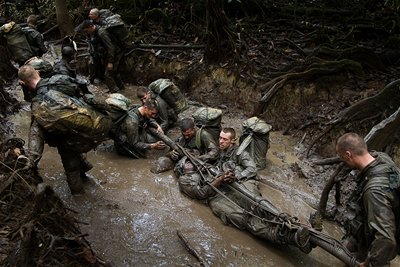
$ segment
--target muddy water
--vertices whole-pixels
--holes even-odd
[[[91,179],[85,186],[85,194],[71,197],[65,178],[59,156],[54,148],[46,146],[44,154],[39,166],[41,174],[46,182],[50,184],[68,207],[77,212],[76,217],[81,223],[82,232],[87,234],[92,247],[102,259],[112,262],[116,266],[200,266],[199,261],[187,252],[177,235],[178,230],[189,240],[189,244],[201,255],[205,262],[212,266],[345,266],[341,262],[318,247],[306,256],[295,248],[277,246],[254,237],[247,233],[222,224],[206,205],[188,198],[179,192],[177,182],[172,172],[156,175],[149,171],[153,159],[132,160],[116,155],[110,143],[106,143],[88,154],[88,158],[95,167],[88,173]],[[299,217],[305,223],[312,208],[304,200],[304,196],[313,197],[301,180],[296,180],[280,167],[297,160],[292,149],[292,141],[278,133],[273,133],[271,149],[268,156],[269,167],[260,173],[266,184],[261,184],[261,190],[264,195],[283,211]],[[29,112],[23,111],[14,118],[17,136],[25,137],[29,123]],[[340,228],[326,223],[326,231],[336,236],[341,236]]]

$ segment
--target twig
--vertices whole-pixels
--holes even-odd
[[[185,247],[188,251],[191,254],[200,262],[201,266],[208,267],[210,266],[207,261],[203,259],[201,255],[200,255],[198,251],[197,251],[190,245],[188,241],[182,234],[179,230],[177,230],[177,234],[180,239],[183,243]]]

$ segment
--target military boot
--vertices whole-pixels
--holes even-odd
[[[80,176],[83,182],[85,182],[89,181],[89,179],[86,174],[86,172],[90,171],[93,167],[93,165],[88,161],[84,155],[81,155],[80,170]]]
[[[300,226],[295,232],[293,232],[289,233],[289,244],[295,245],[297,247],[303,252],[307,254],[311,252],[312,248],[310,241],[309,243],[310,238],[310,234],[308,229],[305,227]]]
[[[72,194],[84,193],[82,180],[80,176],[80,171],[78,170],[79,171],[66,172],[67,180],[68,184]]]

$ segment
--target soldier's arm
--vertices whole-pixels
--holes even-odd
[[[169,122],[168,119],[168,109],[167,105],[164,100],[160,99],[157,99],[158,105],[158,119],[160,127],[165,131],[167,130]]]
[[[98,31],[99,36],[101,39],[103,43],[106,48],[107,52],[107,63],[114,63],[115,58],[116,48],[111,39],[109,35],[106,30],[107,29],[101,29],[101,27]]]
[[[366,262],[371,266],[383,266],[389,263],[396,255],[396,241],[395,237],[396,229],[396,224],[395,217],[390,202],[391,193],[388,192],[389,188],[380,187],[378,188],[371,188],[364,192],[363,199],[364,206],[368,222],[368,232],[373,240],[369,248],[368,255]]]
[[[43,35],[39,32],[38,31],[35,37],[35,41],[38,47],[43,54],[47,52],[47,49],[45,45],[44,46],[44,42]]]
[[[200,160],[207,162],[214,162],[218,159],[219,155],[219,150],[218,146],[215,142],[212,137],[208,132],[204,131],[202,131],[201,136],[201,145],[204,146],[204,147],[207,152],[199,157]]]
[[[238,180],[247,179],[255,177],[257,174],[257,168],[255,163],[247,151],[243,151],[238,157],[237,155],[237,164],[241,167],[240,171],[235,171],[235,175]]]
[[[181,193],[182,192],[191,198],[196,199],[203,200],[214,195],[215,191],[209,185],[199,186],[199,180],[201,179],[200,174],[196,173],[192,173],[190,174],[180,175],[178,182]]]
[[[139,127],[138,123],[136,119],[131,117],[132,116],[128,116],[126,120],[126,131],[127,141],[129,145],[133,147],[133,149],[143,152],[151,148],[151,145],[141,141],[139,133]]]

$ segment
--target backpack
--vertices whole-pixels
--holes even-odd
[[[10,22],[5,24],[0,27],[0,32],[7,42],[7,47],[12,55],[13,59],[21,65],[25,63],[29,58],[33,57],[33,53],[25,35],[20,26],[14,22]]]
[[[201,107],[194,112],[192,116],[194,120],[195,126],[199,127],[198,134],[196,134],[196,147],[200,141],[201,131],[205,130],[213,137],[214,141],[218,144],[219,137],[221,130],[222,110],[214,108],[208,107]]]
[[[176,114],[178,114],[188,108],[188,105],[186,99],[180,90],[173,82],[168,79],[159,79],[149,84],[148,88],[155,94],[158,95],[165,100],[170,107],[174,110]]]
[[[125,49],[127,41],[129,35],[129,31],[128,31],[124,22],[119,14],[115,14],[111,11],[107,9],[102,9],[99,11],[101,20],[100,25],[102,27],[106,28],[108,33],[110,33],[112,40],[118,44],[121,49]]]
[[[66,136],[68,136],[68,140],[76,144],[76,148],[81,152],[86,152],[93,148],[102,141],[106,140],[109,131],[112,125],[112,121],[110,117],[100,112],[82,100],[64,93],[63,90],[52,90],[56,85],[49,82],[41,86],[47,86],[48,90],[46,93],[38,95],[35,104],[35,108],[32,109],[33,114],[38,123],[48,132]],[[57,80],[57,87],[60,83],[60,80]],[[64,85],[67,86],[68,82]]]
[[[240,143],[239,147],[237,151],[237,155],[239,155],[244,151],[248,152],[255,162],[258,170],[263,170],[266,166],[266,155],[269,148],[269,133],[272,128],[272,126],[268,124],[264,121],[256,117],[252,117],[242,122],[242,131],[239,142]]]

